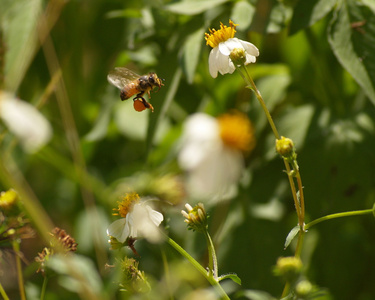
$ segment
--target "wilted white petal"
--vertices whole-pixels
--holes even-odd
[[[29,152],[35,152],[49,141],[52,135],[52,128],[47,120],[34,106],[22,100],[17,99],[10,94],[5,92],[0,92],[0,116],[11,132],[19,138],[24,149]]]
[[[118,240],[119,242],[124,243],[129,236],[129,225],[126,218],[123,218],[119,219],[110,224],[107,230],[107,235],[112,236]]]

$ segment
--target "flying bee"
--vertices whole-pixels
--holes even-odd
[[[153,88],[158,87],[159,89],[163,86],[162,79],[159,78],[156,73],[152,72],[146,75],[141,76],[130,70],[126,68],[121,67],[117,67],[108,74],[107,78],[109,83],[110,83],[121,90],[120,97],[122,101],[128,99],[134,95],[137,95],[133,99],[134,103],[133,104],[136,111],[142,111],[147,108],[151,109],[153,113],[154,109],[153,106],[143,98],[143,94],[147,93],[150,99],[150,93]]]

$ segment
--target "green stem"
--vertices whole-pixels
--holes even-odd
[[[218,292],[221,295],[221,299],[231,300],[230,299],[229,297],[219,283],[212,275],[210,276],[206,270],[191,256],[179,245],[173,240],[171,238],[167,237],[167,242],[177,251],[189,261],[209,282]]]
[[[16,240],[15,239],[12,243],[13,249],[15,253],[16,265],[18,281],[20,295],[20,299],[25,300],[26,300],[24,285],[21,262],[20,257],[20,246],[18,241]]]
[[[47,283],[48,283],[48,279],[46,275],[45,274],[43,284],[42,286],[40,300],[44,300],[46,291]]]
[[[5,300],[9,300],[9,298],[6,293],[2,285],[1,286],[1,281],[0,283],[0,294],[3,298]]]
[[[204,232],[207,242],[208,249],[209,255],[209,268],[212,273],[215,280],[218,280],[218,269],[217,258],[213,242],[207,230]]]
[[[304,226],[305,230],[307,230],[313,226],[324,221],[333,219],[338,218],[345,217],[362,215],[371,214],[373,213],[373,209],[369,209],[365,210],[353,211],[339,213],[331,214],[317,219],[309,223]]]

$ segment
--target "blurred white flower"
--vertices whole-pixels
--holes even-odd
[[[230,19],[229,23],[230,27],[225,26],[221,23],[219,30],[209,29],[210,34],[205,33],[206,44],[213,48],[210,53],[209,58],[209,71],[212,77],[216,79],[218,71],[223,75],[227,73],[233,73],[235,69],[233,62],[230,57],[232,51],[236,50],[236,53],[242,53],[244,60],[244,64],[254,63],[256,61],[256,57],[259,55],[259,51],[256,46],[251,43],[239,39],[234,37],[236,25]]]
[[[203,113],[196,113],[188,118],[185,124],[182,139],[181,149],[179,153],[178,160],[180,167],[187,172],[187,189],[192,197],[211,199],[227,199],[234,196],[237,189],[236,185],[242,174],[244,167],[244,161],[243,152],[247,152],[251,151],[255,143],[252,126],[247,117],[239,113],[225,114],[218,119]]]
[[[25,151],[30,152],[35,152],[50,141],[52,134],[52,128],[47,120],[35,107],[27,102],[16,98],[11,94],[6,92],[0,91],[0,117],[12,133],[18,137]]]
[[[149,241],[155,243],[161,240],[161,234],[158,228],[157,228],[163,220],[163,215],[152,208],[139,198],[139,195],[135,193],[128,193],[119,204],[118,209],[115,209],[122,218],[117,220],[110,224],[107,230],[107,235],[111,236],[117,239],[120,243],[124,243],[129,238],[145,238]]]

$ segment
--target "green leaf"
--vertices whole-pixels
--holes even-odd
[[[1,1],[0,8],[0,18],[2,21],[0,25],[4,33],[4,38],[6,47],[5,60],[5,68],[4,72],[5,78],[4,86],[6,90],[14,92],[17,90],[35,54],[38,45],[37,30],[37,25],[41,11],[41,0],[18,0],[16,1]]]
[[[305,28],[311,26],[321,19],[331,11],[335,4],[336,4],[337,0],[310,0],[308,1],[298,1],[296,6],[294,9],[293,17],[291,23],[290,31],[290,35],[294,34],[300,30]]]
[[[286,240],[284,244],[284,249],[286,249],[290,244],[295,237],[299,232],[300,230],[300,226],[298,225],[296,226],[291,230],[287,236]]]
[[[276,298],[275,298],[266,292],[265,291],[255,290],[246,290],[240,292],[239,295],[244,297],[248,299],[255,300],[276,300]]]
[[[165,6],[165,9],[175,13],[186,15],[195,15],[206,11],[219,5],[229,1],[230,0],[186,0],[176,3],[175,3]]]
[[[238,24],[237,28],[240,30],[246,30],[250,25],[252,21],[255,12],[255,8],[252,4],[247,1],[240,1],[235,3],[232,12],[231,16],[231,20],[233,20],[233,22]]]
[[[375,51],[375,16],[373,12],[369,7],[362,5],[359,2],[352,0],[343,1],[337,9],[336,14],[330,25],[329,32],[329,42],[334,53],[341,64],[353,77],[362,88],[371,101],[375,104],[375,58],[373,54]]]
[[[240,285],[241,285],[241,280],[236,274],[232,273],[228,274],[226,274],[219,277],[219,281],[221,281],[225,279],[230,279],[234,282]]]
[[[204,32],[205,32],[204,28],[200,28],[186,38],[186,41],[184,46],[183,57],[183,64],[184,70],[186,74],[188,83],[192,84],[198,63],[202,46],[202,42],[204,39]]]

